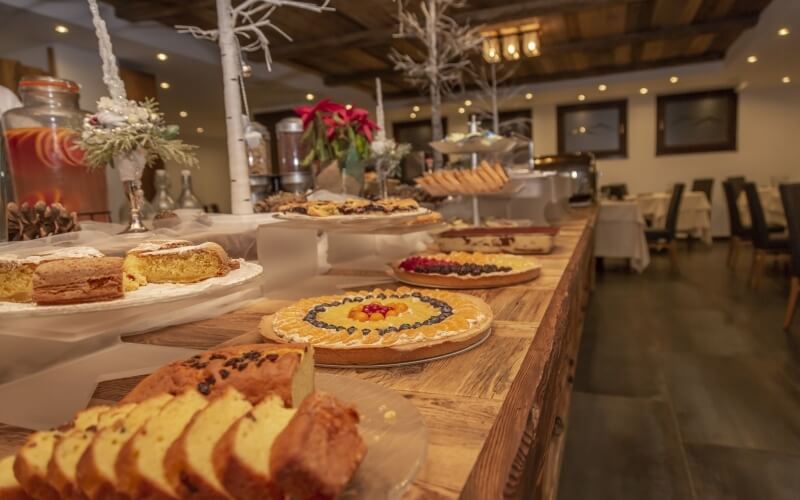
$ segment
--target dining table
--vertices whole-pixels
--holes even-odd
[[[692,237],[700,240],[709,245],[712,243],[711,224],[711,204],[705,193],[689,191],[683,193],[677,223],[677,232],[687,234]],[[638,204],[645,219],[650,221],[651,227],[661,229],[666,227],[666,222],[671,197],[671,193],[665,192],[654,192],[628,196],[626,200],[634,201]]]
[[[777,225],[786,227],[787,221],[779,190],[776,186],[759,186],[757,189],[764,213],[767,225]],[[739,212],[742,225],[746,227],[751,226],[751,217],[746,195],[742,190],[737,199],[737,205]]]
[[[646,223],[640,206],[636,201],[613,200],[600,200],[597,216],[595,242],[595,256],[601,258],[617,258],[628,259],[632,269],[639,273],[643,272],[650,263],[650,256],[645,234]]]

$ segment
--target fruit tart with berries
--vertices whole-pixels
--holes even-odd
[[[381,290],[351,292],[341,295],[306,298],[263,318],[260,326],[262,335],[273,341],[285,343],[310,343],[314,345],[316,362],[332,365],[374,365],[391,364],[428,359],[466,349],[484,340],[488,334],[493,317],[491,309],[483,300],[469,295],[439,290],[423,290],[401,287],[395,290]]]
[[[412,285],[461,289],[486,288],[512,285],[532,280],[538,277],[542,268],[536,259],[516,255],[473,252],[450,252],[431,254],[417,255],[395,262],[392,266],[392,272],[398,280]]]

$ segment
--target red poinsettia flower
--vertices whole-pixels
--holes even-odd
[[[324,99],[311,106],[301,106],[295,109],[295,113],[299,115],[303,123],[303,127],[306,128],[314,119],[318,112],[324,114],[331,113],[336,113],[345,110],[345,107],[340,104],[332,102],[328,99]]]

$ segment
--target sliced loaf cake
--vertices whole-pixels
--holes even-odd
[[[232,388],[228,388],[222,395],[212,401],[194,416],[179,438],[168,450],[165,461],[165,467],[168,480],[180,498],[193,497],[207,499],[225,499],[230,498],[220,480],[215,473],[213,457],[216,444],[232,425],[253,408],[243,394]]]
[[[150,419],[123,448],[117,460],[116,469],[119,490],[130,499],[167,499],[176,498],[177,494],[167,479],[164,462],[168,449],[179,437],[194,415],[208,404],[208,400],[194,389],[177,396],[164,406],[158,415]]]
[[[0,459],[0,500],[27,500],[31,498],[24,491],[14,475],[13,467],[15,456],[11,455]]]
[[[214,454],[214,465],[217,475],[229,493],[235,498],[243,500],[257,499],[266,500],[282,500],[284,496],[283,492],[270,475],[269,462],[273,441],[286,426],[297,410],[285,408],[282,400],[276,396],[268,396],[228,430],[217,445]]]
[[[152,417],[160,412],[161,408],[174,397],[168,394],[161,394],[137,404],[125,417],[109,427],[98,431],[90,444],[79,460],[77,468],[77,484],[85,497],[93,500],[110,498],[117,489],[117,478],[115,470],[115,464],[120,451],[130,438]]]
[[[55,445],[65,432],[72,428],[82,430],[86,429],[97,424],[99,415],[108,410],[109,406],[95,406],[78,413],[71,424],[60,430],[42,431],[31,434],[18,452],[13,466],[16,479],[28,495],[37,499],[59,499],[58,492],[48,483],[48,468]]]
[[[91,426],[85,429],[72,429],[64,433],[55,445],[48,467],[48,482],[58,493],[61,498],[68,499],[81,499],[82,495],[77,485],[76,474],[78,462],[86,449],[91,443],[98,431],[110,427],[123,418],[137,405],[127,404],[110,408],[98,415],[97,425]]]

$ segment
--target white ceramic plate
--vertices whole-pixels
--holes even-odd
[[[0,302],[0,319],[22,317],[40,317],[66,315],[100,311],[110,311],[163,303],[177,300],[211,291],[217,291],[238,286],[256,279],[263,271],[262,267],[258,264],[240,261],[240,268],[229,272],[226,276],[207,279],[198,283],[184,284],[149,284],[132,292],[126,293],[124,297],[110,301],[63,305],[41,306],[34,303],[22,303]]]
[[[318,217],[297,213],[276,213],[275,218],[292,221],[308,221],[319,222],[342,223],[368,221],[393,221],[410,219],[430,213],[429,209],[422,207],[414,211],[388,214],[352,215],[336,215],[324,217]]]

